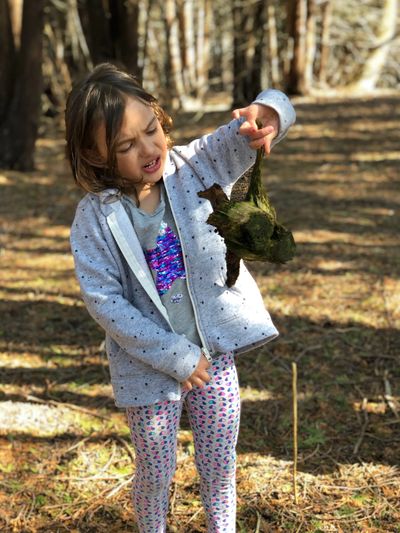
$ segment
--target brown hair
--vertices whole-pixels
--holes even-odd
[[[162,127],[167,139],[168,148],[173,144],[168,134],[172,125],[172,120],[157,102],[156,98],[144,90],[135,77],[122,70],[110,63],[102,63],[95,67],[93,71],[73,87],[67,99],[65,114],[66,134],[66,151],[76,183],[85,190],[89,192],[98,192],[111,187],[116,188],[123,192],[132,192],[133,187],[132,183],[125,180],[118,174],[115,142],[122,123],[127,97],[133,97],[152,107],[154,112]],[[94,135],[101,123],[105,124],[106,141],[108,155],[106,163],[101,159],[96,146]]]

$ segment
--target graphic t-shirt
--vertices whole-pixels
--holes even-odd
[[[138,208],[130,198],[123,196],[123,203],[132,222],[148,264],[153,276],[154,282],[163,304],[166,309],[173,328],[176,333],[183,334],[192,342],[201,346],[201,342],[197,330],[193,309],[188,290],[186,279],[186,274],[181,247],[174,219],[162,185],[161,186],[161,198],[160,203],[154,212],[150,214]]]

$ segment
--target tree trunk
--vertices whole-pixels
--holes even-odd
[[[371,91],[375,89],[381,73],[386,61],[392,38],[395,36],[398,10],[398,0],[385,0],[382,10],[382,17],[375,44],[369,56],[365,62],[361,73],[355,81],[351,85],[351,89],[357,91]]]
[[[8,0],[0,0],[0,124],[2,123],[4,115],[8,108],[8,104],[12,95],[14,79],[15,79],[15,49]]]
[[[149,55],[149,41],[150,25],[154,0],[147,0],[145,3],[143,0],[141,1],[142,7],[141,13],[143,17],[142,24],[143,28],[141,36],[143,43],[140,49],[140,54],[138,58],[138,63],[139,71],[141,74],[141,82],[145,78],[147,69],[150,62]]]
[[[197,58],[196,62],[197,66],[197,72],[196,95],[202,101],[208,89],[208,81],[210,46],[209,38],[210,24],[210,15],[211,13],[209,0],[203,0],[202,5],[199,9],[197,19],[198,23],[197,28],[197,39],[196,54]]]
[[[111,11],[111,38],[114,45],[115,55],[117,59],[121,61],[127,70],[131,73],[141,78],[142,74],[138,66],[138,57],[139,53],[138,46],[138,42],[139,0],[115,0],[110,3]]]
[[[313,85],[314,64],[316,53],[316,26],[315,22],[316,6],[316,0],[307,0],[307,14],[306,25],[305,48],[305,62],[303,78],[303,88],[302,86],[303,95],[309,93]]]
[[[195,49],[193,0],[186,0],[180,3],[178,11],[179,22],[180,48],[182,67],[182,73],[185,93],[189,95],[193,94],[197,79],[196,72]]]
[[[85,0],[85,3],[79,2],[79,11],[90,52],[90,55],[94,64],[114,59],[115,55],[113,44],[111,39],[110,22],[111,17],[108,0]]]
[[[165,24],[167,43],[167,79],[168,87],[173,108],[180,108],[184,97],[184,87],[182,73],[182,67],[179,40],[179,28],[177,16],[177,11],[176,0],[165,0],[164,4]]]
[[[267,17],[266,4],[263,0],[254,5],[253,31],[251,33],[252,38],[251,42],[254,49],[253,61],[250,61],[251,78],[251,88],[248,92],[248,103],[259,94],[263,88],[261,81],[266,62],[264,58],[264,47]]]
[[[240,0],[235,0],[233,7],[234,56],[233,67],[234,72],[233,89],[233,106],[238,107],[245,105],[253,100],[260,91],[261,87],[262,70],[264,66],[263,50],[266,21],[266,3],[262,0],[256,1],[249,5],[245,4]]]
[[[87,42],[86,36],[83,28],[78,6],[78,0],[67,0],[66,31],[68,38],[68,45],[69,53],[68,58],[71,69],[78,72],[93,68],[93,65],[91,55]]]
[[[0,166],[21,170],[31,170],[34,166],[34,149],[40,117],[42,88],[42,60],[44,13],[45,0],[36,0],[35,2],[29,1],[24,1],[21,37],[21,45],[18,55],[14,88],[12,98],[9,102],[8,111],[0,126],[1,151],[0,156]]]
[[[9,7],[10,13],[10,17],[14,41],[15,48],[20,48],[21,32],[22,20],[23,4],[23,0],[8,0]]]
[[[221,41],[221,58],[220,63],[222,87],[224,91],[231,86],[233,79],[233,71],[232,67],[233,53],[233,40],[232,21],[230,15],[231,7],[225,3],[222,7],[219,16],[220,23],[218,25],[219,31],[222,32]]]
[[[287,91],[291,94],[302,94],[304,87],[304,75],[306,59],[306,33],[307,11],[307,0],[289,0],[288,7],[289,34],[292,45],[293,54],[291,59],[288,76],[287,87]]]
[[[275,0],[271,0],[273,1],[268,2],[267,11],[268,42],[268,55],[269,67],[270,75],[273,86],[278,86],[280,81],[279,62],[279,58],[278,39],[277,34],[276,19]]]
[[[318,73],[318,80],[321,85],[326,85],[327,75],[327,69],[329,60],[330,48],[330,30],[332,14],[332,5],[331,0],[327,0],[322,6],[321,40],[320,59]]]

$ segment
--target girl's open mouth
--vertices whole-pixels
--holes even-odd
[[[143,171],[147,173],[151,173],[156,171],[159,170],[159,169],[161,165],[161,159],[162,158],[158,157],[154,159],[150,161],[150,162],[143,166]]]

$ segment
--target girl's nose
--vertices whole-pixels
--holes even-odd
[[[140,154],[143,156],[152,155],[153,151],[152,143],[149,140],[149,139],[144,138],[140,140],[140,146],[139,144]]]

